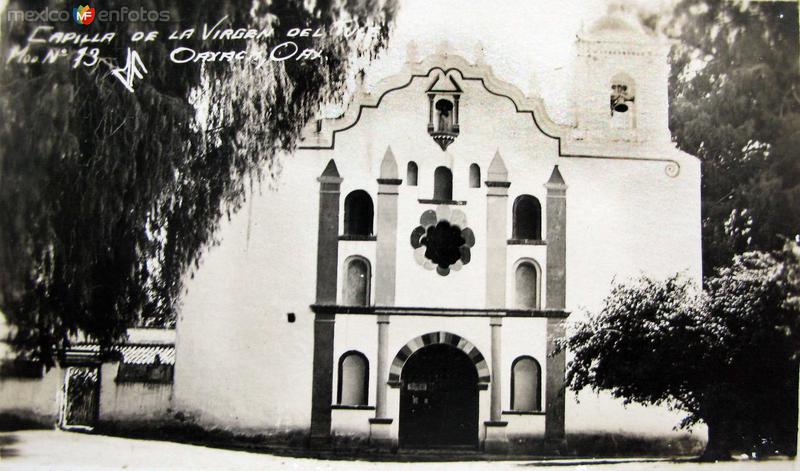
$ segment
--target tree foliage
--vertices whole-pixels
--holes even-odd
[[[727,282],[734,274],[741,275],[741,260],[731,265],[732,256],[751,250],[775,251],[780,249],[785,237],[795,238],[800,230],[800,163],[796,153],[800,145],[800,101],[798,51],[798,4],[790,2],[757,2],[706,0],[682,0],[676,5],[671,32],[678,41],[672,52],[672,74],[670,78],[670,126],[679,148],[699,157],[702,162],[703,255],[707,286],[719,312],[727,312],[729,323],[754,321],[762,318],[752,315],[757,306],[750,306],[732,290],[727,299],[722,290],[736,286]],[[791,361],[793,349],[781,342],[772,343],[765,341],[778,331],[792,329],[779,313],[797,309],[797,302],[787,301],[794,308],[774,311],[763,326],[753,326],[752,338],[742,337],[730,345],[740,375],[728,377],[728,394],[730,403],[739,404],[738,415],[714,430],[727,429],[727,437],[710,437],[753,444],[761,438],[775,441],[778,448],[791,451],[794,447],[792,429],[796,426],[797,386],[796,362]],[[789,285],[798,286],[797,263],[787,263],[789,272],[783,275]],[[798,247],[789,243],[781,253],[784,260],[791,260]],[[749,270],[752,275],[765,276],[764,283],[769,283],[769,270]],[[752,390],[754,384],[762,385],[760,389]]]
[[[369,34],[296,39],[301,49],[310,46],[323,54],[321,60],[249,63],[174,64],[167,59],[172,46],[166,39],[136,47],[150,71],[131,94],[102,66],[73,68],[69,60],[50,65],[7,62],[7,54],[16,45],[24,45],[36,23],[16,22],[3,24],[0,90],[0,306],[16,332],[12,342],[23,353],[52,365],[54,355],[79,334],[106,347],[122,338],[130,325],[172,326],[184,278],[199,261],[204,247],[213,242],[222,217],[239,209],[251,184],[275,178],[280,168],[277,154],[293,149],[301,129],[323,103],[342,98],[345,83],[358,73],[351,58],[371,58],[385,45],[394,9],[393,1],[277,0],[263,3],[237,0],[184,2],[151,0],[139,3],[145,8],[170,11],[171,22],[94,22],[90,32],[116,32],[115,50],[102,52],[109,64],[121,64],[133,30],[156,30],[164,39],[173,31],[212,25],[228,14],[224,27],[272,28],[277,33],[247,47],[266,52],[292,27],[322,28],[329,33],[337,21],[351,20]],[[64,9],[58,1],[11,2],[8,9]],[[218,50],[222,45],[203,40],[200,33],[181,44],[199,50]],[[86,32],[83,26],[61,23],[51,25],[58,31]],[[128,6],[126,1],[105,2],[104,10]]]
[[[796,153],[800,145],[800,89],[798,85],[798,5],[792,2],[753,2],[710,0],[682,0],[676,5],[670,32],[677,40],[671,56],[672,70],[670,81],[670,127],[679,147],[702,160],[702,196],[704,267],[706,273],[713,274],[713,268],[727,264],[733,255],[750,250],[776,250],[782,246],[781,235],[792,238],[800,232],[800,163]]]
[[[784,250],[773,253],[751,252],[734,258],[732,264],[709,278],[706,291],[702,292],[678,275],[664,281],[658,281],[645,277],[626,283],[616,284],[599,312],[576,326],[564,345],[574,356],[568,366],[567,383],[574,389],[606,390],[625,401],[653,405],[665,405],[687,412],[683,427],[702,421],[709,426],[709,442],[706,457],[716,458],[728,456],[732,447],[767,447],[768,451],[792,451],[794,418],[792,401],[785,400],[796,387],[796,363],[788,361],[799,345],[797,327],[800,323],[798,306],[793,302],[800,291],[796,276],[800,267],[797,243],[790,243]]]

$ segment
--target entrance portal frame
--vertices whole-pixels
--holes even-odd
[[[394,387],[399,386],[392,384],[400,381],[402,369],[408,359],[418,350],[426,346],[436,344],[444,344],[452,346],[466,353],[473,363],[478,374],[478,384],[487,387],[490,381],[490,373],[488,365],[482,353],[468,340],[458,335],[442,331],[429,333],[416,337],[403,346],[395,356],[390,367],[388,380],[390,385]]]
[[[443,331],[437,331],[418,336],[407,343],[398,351],[393,360],[389,369],[387,399],[388,417],[396,418],[385,425],[389,428],[388,434],[392,443],[397,445],[399,441],[400,396],[402,383],[401,378],[402,368],[413,353],[426,346],[437,344],[444,344],[452,346],[462,351],[469,357],[476,369],[478,377],[478,424],[482,424],[490,419],[490,405],[489,384],[491,379],[489,367],[483,355],[477,347],[467,339],[456,334]],[[485,427],[478,426],[478,440],[481,444],[485,439]]]

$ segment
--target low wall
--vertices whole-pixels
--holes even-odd
[[[120,363],[106,363],[101,366],[101,390],[99,406],[99,417],[101,421],[125,421],[160,422],[169,418],[172,390],[172,383],[155,383],[117,382],[117,373]]]
[[[61,368],[52,368],[48,371],[43,371],[42,378],[28,378],[0,377],[0,431],[14,428],[39,426],[44,427],[51,427],[57,424],[63,384],[64,373]]]
[[[64,388],[65,368],[55,367],[43,373],[41,378],[0,377],[0,429],[9,429],[34,426],[51,427],[59,424],[59,415],[64,399]],[[120,422],[133,422],[158,423],[169,419],[172,394],[172,383],[152,383],[116,382],[119,363],[105,363],[100,368],[99,423]]]

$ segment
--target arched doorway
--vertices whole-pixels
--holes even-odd
[[[463,447],[476,448],[478,444],[478,373],[472,359],[461,350],[451,345],[439,343],[426,346],[413,353],[403,365],[401,379],[399,438],[401,447],[414,448]]]

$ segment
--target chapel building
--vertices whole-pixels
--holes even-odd
[[[675,149],[667,122],[667,46],[619,13],[610,13],[578,37],[573,126],[552,122],[539,96],[528,96],[494,76],[489,66],[444,53],[407,63],[404,70],[359,96],[343,116],[311,123],[297,152],[282,159],[283,170],[274,190],[263,190],[222,235],[222,247],[213,249],[192,281],[177,329],[175,406],[192,410],[209,423],[222,422],[253,429],[296,427],[309,432],[311,444],[327,445],[340,439],[401,448],[455,446],[496,451],[520,446],[529,450],[562,449],[567,432],[564,353],[554,353],[570,316],[577,308],[599,306],[614,278],[646,274],[657,277],[682,272],[700,279],[700,167],[697,159]]]
[[[311,122],[296,153],[280,157],[281,171],[272,188],[256,189],[243,209],[222,224],[218,246],[209,248],[196,272],[186,279],[186,291],[169,351],[169,377],[151,408],[132,398],[141,419],[166,420],[177,416],[202,426],[243,434],[306,437],[311,446],[344,446],[355,443],[381,448],[455,447],[499,451],[549,452],[563,450],[570,433],[596,429],[620,430],[627,419],[619,402],[608,398],[576,404],[564,383],[568,353],[557,352],[557,341],[565,337],[569,321],[601,306],[613,282],[644,274],[659,279],[679,272],[699,283],[701,275],[700,162],[675,148],[668,127],[668,45],[620,12],[611,12],[578,35],[571,124],[552,121],[540,96],[529,96],[494,75],[489,65],[442,52],[419,61],[411,56],[402,71],[360,94],[341,117]],[[97,420],[115,420],[100,407]]]

